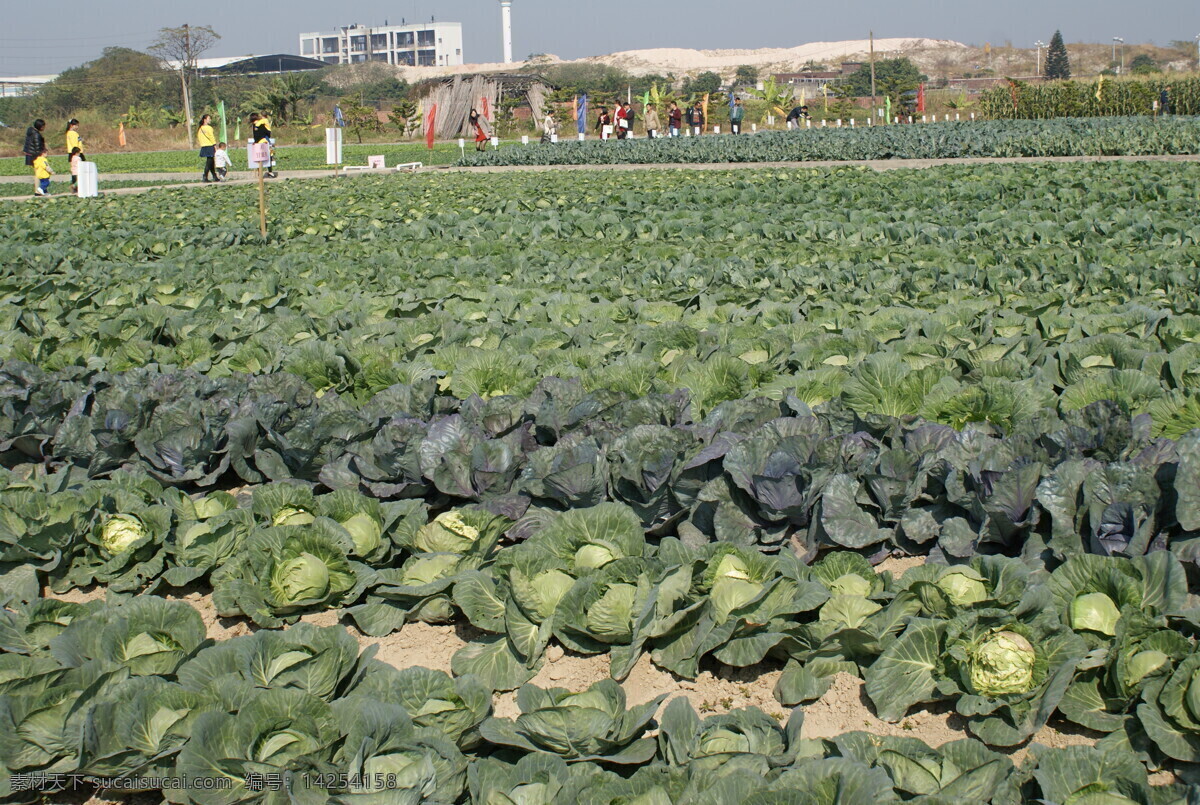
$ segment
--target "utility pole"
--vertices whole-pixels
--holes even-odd
[[[1037,74],[1040,78],[1042,74],[1041,50],[1046,46],[1044,42],[1039,39],[1035,44],[1037,51]]]
[[[180,66],[181,79],[183,87],[184,108],[186,120],[189,149],[194,146],[193,137],[194,121],[187,74],[188,70],[191,69],[192,55],[190,27],[186,22],[183,26],[185,40],[184,59]]]
[[[875,60],[874,42],[873,29],[870,33],[870,62],[871,84],[871,93],[872,97],[871,108],[871,115],[875,116],[876,96],[876,83]]]

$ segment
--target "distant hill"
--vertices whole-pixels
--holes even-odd
[[[843,61],[866,61],[870,47],[869,39],[848,41],[810,43],[791,48],[770,48],[747,50],[698,50],[679,48],[664,48],[626,51],[576,60],[563,60],[551,55],[541,56],[535,64],[590,63],[617,66],[635,75],[673,73],[678,76],[693,75],[710,70],[730,79],[740,65],[756,66],[761,74],[798,71],[807,64],[822,64],[834,69]],[[954,41],[922,38],[890,38],[875,40],[876,58],[890,58],[902,55],[911,57],[919,64],[946,58],[949,52],[966,51],[968,46]],[[397,68],[402,78],[415,82],[429,76],[511,71],[531,64],[524,62],[507,65],[502,63],[472,64],[454,67]]]

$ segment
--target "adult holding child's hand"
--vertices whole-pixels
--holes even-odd
[[[25,165],[32,170],[35,162],[47,148],[44,135],[45,123],[44,119],[38,119],[27,129],[23,149],[25,157]],[[40,183],[35,171],[34,179],[35,193],[39,187]]]
[[[219,181],[215,160],[217,140],[212,124],[212,115],[204,114],[201,119],[197,133],[197,143],[200,148],[199,155],[204,161],[204,170],[202,181],[206,183]]]

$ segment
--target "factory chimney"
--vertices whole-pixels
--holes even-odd
[[[502,27],[504,58],[504,63],[513,63],[512,26],[512,0],[500,0],[502,15]]]

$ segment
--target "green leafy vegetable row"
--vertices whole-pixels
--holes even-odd
[[[855,129],[824,128],[789,132],[766,132],[748,136],[725,136],[606,142],[597,141],[571,142],[465,155],[459,164],[473,166],[594,165],[617,164],[692,164],[736,162],[785,162],[998,157],[1041,157],[1200,154],[1200,127],[1195,118],[1100,117],[1041,120],[1003,120],[864,127]]]
[[[1132,715],[1141,695],[1152,709],[1160,692],[1151,682],[1173,672],[1187,690],[1200,615],[1178,554],[1163,549],[1132,558],[1073,553],[1060,557],[1031,540],[1017,557],[990,555],[914,568],[898,579],[875,571],[861,554],[834,551],[808,566],[793,552],[770,555],[728,542],[697,544],[671,537],[649,541],[635,510],[616,502],[566,510],[532,509],[516,520],[475,507],[446,510],[432,519],[420,501],[385,503],[344,490],[315,497],[307,487],[280,483],[259,487],[244,505],[226,492],[191,498],[134,475],[81,485],[64,473],[32,483],[9,479],[0,511],[8,528],[24,528],[2,557],[42,571],[56,591],[99,583],[118,594],[207,582],[220,616],[243,616],[271,629],[295,621],[305,612],[339,607],[366,635],[385,636],[413,621],[450,624],[465,619],[486,635],[456,653],[452,668],[499,690],[515,689],[536,674],[552,641],[579,654],[610,654],[611,675],[623,680],[643,654],[680,677],[695,678],[708,657],[727,666],[750,667],[769,659],[788,663],[776,693],[789,706],[821,696],[835,672],[861,675],[882,719],[898,721],[916,704],[952,700],[976,736],[994,746],[1013,746],[1029,739],[1057,709],[1086,728],[1113,734],[1125,752],[1141,749],[1149,765],[1162,755],[1187,763],[1200,759],[1200,741],[1189,715],[1163,700],[1166,716]]]
[[[0,744],[0,794],[7,803],[35,803],[70,785],[65,775],[176,781],[160,792],[171,803],[210,805],[245,802],[276,803],[517,802],[535,805],[624,802],[843,805],[868,801],[974,802],[1004,805],[1037,800],[1076,803],[1185,803],[1198,791],[1183,784],[1151,786],[1146,769],[1135,756],[1109,745],[1055,749],[1035,746],[1020,767],[971,738],[934,749],[915,739],[878,737],[855,731],[825,740],[804,738],[800,708],[783,725],[753,707],[700,718],[686,699],[674,699],[657,715],[663,696],[630,708],[620,685],[605,679],[580,692],[522,686],[516,719],[494,717],[489,687],[471,675],[454,677],[422,668],[397,669],[362,653],[344,628],[301,626],[212,642],[191,606],[151,596],[79,604],[37,597],[36,580],[27,567],[2,578],[5,609],[0,615],[0,710],[6,729]]]

